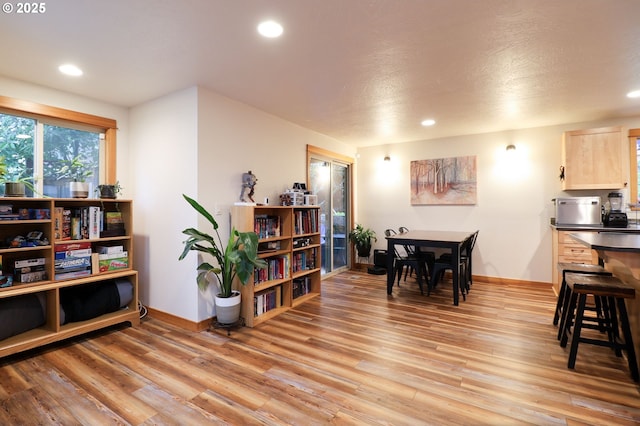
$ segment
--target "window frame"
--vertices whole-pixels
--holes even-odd
[[[638,160],[637,139],[640,138],[640,129],[629,129],[628,134],[630,165],[630,205],[632,199],[634,205],[637,204],[638,196]],[[635,206],[630,208],[633,210],[640,210],[640,207]]]
[[[67,124],[71,127],[88,127],[105,135],[104,146],[105,165],[104,176],[104,182],[99,183],[113,184],[117,181],[116,174],[116,140],[117,122],[113,119],[98,116],[65,109],[13,98],[4,96],[0,96],[0,112],[41,120],[48,123],[57,122],[61,125]]]

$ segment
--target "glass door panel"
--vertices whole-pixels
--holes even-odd
[[[321,218],[321,243],[322,261],[321,266],[323,274],[341,269],[346,269],[349,263],[347,234],[350,221],[349,214],[349,193],[350,189],[348,165],[321,158],[311,158],[309,166],[309,187],[312,193],[317,195]]]

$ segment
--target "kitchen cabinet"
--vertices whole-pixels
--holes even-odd
[[[552,279],[554,292],[558,294],[559,290],[559,286],[562,280],[561,272],[558,268],[558,263],[575,263],[598,264],[598,256],[596,251],[592,250],[571,238],[569,234],[576,231],[565,231],[554,229],[552,236],[553,241],[552,252],[553,257],[552,264]]]
[[[562,143],[562,165],[564,169],[564,179],[562,183],[562,190],[601,189],[620,189],[626,187],[628,180],[628,172],[625,166],[626,144],[622,127],[606,127],[586,130],[567,131],[563,134]]]

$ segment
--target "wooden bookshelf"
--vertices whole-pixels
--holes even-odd
[[[134,325],[139,324],[138,297],[138,274],[133,268],[132,200],[36,198],[1,197],[0,205],[11,205],[14,212],[21,212],[25,214],[30,211],[49,212],[48,217],[32,218],[21,217],[5,220],[0,216],[0,252],[3,275],[16,276],[16,262],[25,261],[32,259],[44,259],[45,278],[32,282],[21,283],[15,280],[11,286],[0,288],[0,301],[12,298],[36,295],[44,307],[44,324],[24,332],[0,340],[0,357],[5,356],[51,343],[119,323],[128,322]],[[117,279],[126,279],[133,285],[133,299],[125,306],[118,310],[88,320],[62,323],[63,314],[60,292],[68,288],[102,283]],[[56,273],[55,264],[56,248],[69,243],[82,243],[93,251],[99,246],[122,246],[126,252],[127,266],[114,270],[100,272],[99,268],[95,267],[97,262],[92,262],[90,273],[80,277],[63,279]],[[60,234],[60,223],[55,214],[56,207],[75,211],[90,206],[97,207],[103,212],[120,212],[124,225],[124,231],[104,238],[99,233],[91,238],[69,239],[63,240]],[[32,231],[40,232],[47,241],[46,245],[7,247],[7,241],[15,237],[28,235]],[[15,299],[19,303],[22,307],[22,299]]]
[[[321,293],[321,270],[319,220],[319,206],[261,206],[239,205],[232,208],[232,225],[241,232],[254,231],[259,235],[259,256],[270,265],[267,269],[254,272],[253,276],[245,286],[239,285],[242,296],[241,314],[247,326],[253,327]]]

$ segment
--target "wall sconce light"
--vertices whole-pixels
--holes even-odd
[[[507,153],[508,152],[512,152],[516,150],[516,146],[514,144],[510,144],[506,146]]]
[[[391,161],[390,160],[390,156],[388,155],[387,155],[384,157],[384,161],[387,162]]]

